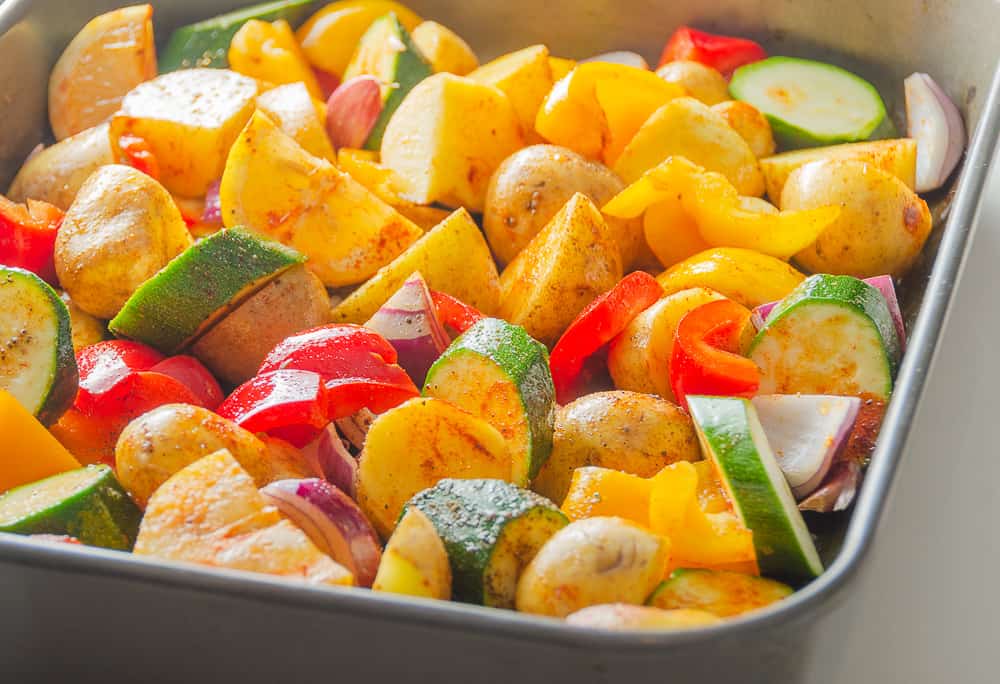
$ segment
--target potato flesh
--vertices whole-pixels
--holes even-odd
[[[574,470],[581,467],[594,466],[613,469],[643,477],[652,477],[664,467],[678,460],[695,461],[702,457],[691,419],[673,404],[660,398],[635,392],[611,391],[586,395],[559,410],[556,418],[553,451],[533,484],[535,490],[558,503],[565,498]]]
[[[661,107],[644,123],[618,159],[613,168],[627,183],[634,183],[646,171],[656,166],[671,156],[682,156],[702,167],[725,175],[741,195],[758,196],[764,193],[764,182],[755,156],[746,142],[721,116],[694,98],[685,97],[672,100]]]
[[[186,69],[162,75],[135,88],[122,100],[121,109],[111,120],[112,140],[126,134],[132,134],[142,138],[148,143],[159,164],[161,181],[168,190],[183,197],[203,197],[209,186],[220,178],[230,148],[253,111],[259,85],[255,80],[225,69]]]
[[[136,554],[295,578],[316,584],[353,585],[353,578],[350,572],[319,551],[299,528],[281,517],[277,509],[267,504],[254,482],[227,450],[222,449],[198,460],[171,477],[152,497],[143,518],[134,550]]]
[[[152,178],[128,166],[109,165],[100,168],[85,182],[64,218],[55,243],[55,266],[60,282],[76,304],[86,312],[104,320],[114,317],[134,291],[193,242],[173,198]]]
[[[574,522],[557,532],[540,550],[524,571],[517,586],[516,606],[519,611],[535,614],[563,617],[589,606],[610,603],[642,604],[663,576],[669,557],[669,541],[620,518],[596,517]]]
[[[690,95],[704,104],[711,106],[725,101],[729,98],[727,81],[717,70],[697,62],[685,60],[677,60],[668,63],[656,70],[657,75],[664,80],[684,87]]]
[[[611,289],[622,277],[622,265],[617,246],[601,214],[589,199],[578,192],[549,223],[507,267],[501,276],[501,296],[500,317],[525,328],[531,336],[547,344],[553,344],[583,308],[599,295]]]
[[[460,76],[464,76],[476,69],[479,65],[477,57],[469,45],[458,35],[446,27],[434,21],[423,21],[412,31],[411,37],[420,52],[430,64],[435,73],[446,72]]]
[[[496,88],[442,72],[425,79],[410,92],[387,125],[381,148],[382,163],[400,176],[402,198],[420,204],[439,202],[453,207],[465,206],[471,211],[482,212],[490,177],[503,160],[522,146],[522,136],[516,114],[506,95]]]
[[[385,547],[372,590],[444,600],[451,599],[451,569],[446,549],[432,522],[419,509],[410,508],[400,521]]]
[[[153,9],[150,4],[122,8],[95,17],[73,38],[53,68],[49,83],[49,117],[56,140],[61,140],[104,122],[116,112],[124,96],[137,85],[156,76],[157,71],[152,19]]]
[[[542,138],[535,130],[534,124],[539,108],[555,82],[548,49],[545,45],[535,45],[502,56],[480,67],[467,76],[474,81],[496,87],[507,95],[517,115],[526,143],[542,142]]]
[[[749,103],[735,100],[728,100],[712,106],[712,110],[721,115],[732,128],[746,141],[754,155],[759,159],[767,158],[775,154],[776,144],[770,124],[762,112]],[[770,185],[767,171],[763,160],[761,166],[769,196],[775,198],[770,193]]]
[[[415,398],[379,416],[369,429],[358,470],[358,503],[384,539],[391,534],[406,502],[419,492],[431,487],[443,478],[484,478],[510,481],[512,466],[510,453],[502,435],[488,423],[441,400],[426,398]],[[399,445],[408,445],[404,451]]]
[[[269,116],[274,123],[297,142],[311,155],[326,159],[332,163],[336,163],[336,155],[325,127],[325,119],[321,120],[317,108],[317,104],[302,83],[293,83],[273,88],[256,97],[256,107]],[[325,113],[325,104],[321,110]]]

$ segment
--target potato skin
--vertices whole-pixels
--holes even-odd
[[[564,147],[540,144],[527,147],[509,156],[500,166],[490,180],[483,219],[484,230],[491,248],[501,265],[509,263],[556,214],[577,191],[586,195],[600,208],[624,188],[624,182],[607,167]],[[606,217],[606,222],[621,250],[623,266],[627,269],[638,257],[644,241],[640,219],[629,220]]]
[[[204,408],[183,404],[169,404],[157,408],[132,421],[120,435],[115,450],[116,473],[121,483],[140,507],[144,507],[155,490],[175,473],[197,460],[221,449],[227,449],[260,487],[274,480],[315,476],[304,464],[288,456],[284,444],[275,445],[273,455],[270,447],[251,433],[232,422]]]
[[[109,133],[109,125],[105,123],[75,135],[43,149],[24,163],[14,179],[8,193],[10,199],[17,202],[24,202],[29,198],[48,202],[66,211],[72,203],[80,188],[90,175],[100,167],[114,162]]]
[[[711,106],[713,111],[721,115],[734,130],[746,141],[754,155],[759,159],[774,155],[776,150],[776,144],[770,124],[762,112],[747,102],[732,100],[728,100]]]
[[[621,518],[609,517],[595,517],[574,522],[559,531],[545,543],[523,572],[517,586],[516,607],[519,612],[563,617],[589,606],[610,603],[642,604],[661,580],[669,558],[669,541]]]
[[[848,275],[863,278],[889,273],[898,278],[907,272],[920,253],[932,229],[932,218],[926,202],[896,177],[874,166],[855,161],[825,160],[805,164],[790,175],[782,192],[781,207],[788,210],[808,209],[826,205],[840,205],[841,211],[836,221],[821,234],[815,243],[795,256],[795,261],[811,271]]]
[[[717,70],[697,62],[686,60],[677,60],[665,64],[656,71],[657,75],[665,81],[679,85],[685,88],[691,96],[709,106],[717,104],[729,99],[728,84],[724,77]]]
[[[109,319],[115,316],[132,293],[177,255],[192,244],[192,239],[172,197],[159,183],[140,171],[125,165],[107,165],[94,172],[83,185],[66,214],[56,239],[54,253],[55,267],[60,282],[77,306],[98,318]]]
[[[695,461],[701,458],[697,437],[690,417],[672,403],[649,394],[623,391],[610,391],[589,394],[560,409],[556,414],[553,451],[533,484],[535,490],[556,502],[562,502],[568,490],[573,471],[578,467],[595,466],[619,470],[643,477],[651,477],[664,467],[679,460]]]

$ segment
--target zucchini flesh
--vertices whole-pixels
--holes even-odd
[[[113,333],[145,343],[167,354],[174,354],[192,342],[215,322],[284,271],[306,260],[298,252],[275,241],[260,237],[241,227],[235,227],[218,231],[184,251],[135,291],[108,327]]]
[[[545,346],[530,337],[522,328],[498,319],[482,319],[454,342],[429,370],[423,391],[425,395],[444,399],[484,419],[498,429],[510,445],[513,458],[512,481],[520,486],[526,486],[537,474],[551,453],[553,441],[555,394]]]
[[[385,130],[391,117],[413,87],[433,73],[431,68],[394,12],[390,12],[371,24],[362,37],[354,56],[344,73],[343,81],[362,74],[372,75],[382,83],[383,108],[364,145],[367,150],[379,150]]]
[[[72,405],[77,391],[78,373],[73,346],[69,309],[53,289],[34,273],[14,267],[0,266],[0,388],[10,392],[22,406],[46,425],[53,423]]]
[[[823,568],[811,536],[787,482],[771,449],[751,403],[746,398],[689,396],[689,407],[706,457],[713,462],[727,496],[744,525],[752,531],[758,564],[763,574],[794,581],[807,580],[819,575]]]
[[[817,61],[786,57],[773,57],[738,68],[730,84],[730,91],[735,99],[749,102],[767,116],[777,139],[783,148],[800,148],[866,140],[879,131],[886,118],[885,106],[877,90],[868,82],[845,69]]]
[[[244,8],[179,28],[172,33],[159,61],[159,72],[165,73],[185,68],[205,67],[224,68],[228,66],[227,54],[232,38],[248,20],[275,21],[283,18],[293,26],[303,20],[313,0],[280,0]]]
[[[550,500],[504,481],[483,479],[475,480],[446,479],[414,496],[407,505],[423,512],[435,526],[448,554],[453,578],[453,598],[458,601],[510,609],[514,607],[516,585],[521,573],[544,543],[557,531],[568,524],[567,518]]]
[[[38,534],[68,535],[75,538],[84,544],[119,550],[131,550],[138,532],[141,513],[118,482],[108,465],[90,465],[13,489],[0,496],[0,532],[29,535]]]
[[[771,579],[729,571],[702,569],[678,569],[673,572],[668,579],[661,583],[647,601],[648,605],[667,610],[682,609],[702,610],[723,617],[734,616],[764,607],[791,595],[794,591],[789,586]]]
[[[761,369],[760,394],[825,394],[870,397],[885,401],[891,394],[894,374],[900,357],[900,343],[886,300],[876,288],[856,278],[820,274],[807,279],[775,307],[750,347],[749,356]]]

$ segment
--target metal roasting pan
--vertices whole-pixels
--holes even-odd
[[[607,633],[570,628],[557,621],[459,604],[405,599],[358,590],[312,588],[257,575],[151,561],[116,552],[43,544],[0,533],[0,682],[239,682],[364,681],[564,682],[692,682],[791,683],[804,681],[817,625],[847,608],[889,496],[894,473],[904,460],[908,435],[965,257],[1000,128],[1000,77],[994,77],[999,54],[1000,2],[987,0],[507,0],[497,2],[414,0],[414,9],[455,29],[485,58],[542,41],[557,55],[580,58],[612,49],[633,49],[654,62],[666,37],[679,23],[755,37],[773,53],[827,58],[865,75],[877,85],[894,111],[901,112],[902,78],[914,71],[929,71],[965,111],[972,138],[959,180],[930,199],[938,221],[924,257],[900,288],[911,338],[870,471],[852,513],[824,520],[820,540],[827,571],[818,579],[781,604],[719,626],[675,633]],[[0,3],[0,190],[5,188],[28,151],[47,137],[46,88],[48,71],[69,39],[94,15],[126,3],[122,0],[8,0]],[[173,27],[242,5],[239,0],[179,0],[156,2],[156,31],[161,43]]]

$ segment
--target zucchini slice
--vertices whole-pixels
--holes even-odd
[[[256,235],[241,227],[235,227],[217,232],[185,250],[133,293],[116,317],[108,325],[113,334],[143,342],[169,355],[183,349],[223,316],[284,271],[305,261],[305,257],[294,250],[279,243]]]
[[[764,433],[752,404],[747,399],[727,397],[688,396],[689,406],[706,458],[713,462],[727,496],[744,525],[752,531],[758,564],[762,573],[794,581],[807,580],[819,575],[823,568],[809,531],[799,511],[795,500]]]
[[[313,0],[281,0],[251,6],[178,28],[171,35],[165,49],[159,59],[159,72],[164,73],[186,68],[204,67],[223,68],[228,66],[228,51],[232,38],[246,22],[254,19],[264,21],[287,20],[293,27],[306,17],[309,7],[313,4]]]
[[[92,465],[55,475],[40,481],[15,488],[0,496],[0,531],[25,535],[41,534],[68,535],[87,545],[130,551],[135,541],[141,517],[141,512],[118,482],[109,465]]]
[[[78,371],[74,353],[70,316],[67,306],[53,289],[34,273],[14,267],[0,266],[0,388],[8,391],[43,424],[53,424],[72,405],[77,391]]]
[[[499,430],[511,448],[513,461],[512,482],[525,487],[536,475],[551,453],[553,442],[555,394],[546,347],[528,335],[523,328],[494,317],[481,320],[453,342],[429,370],[423,390],[423,394],[446,400],[484,419]]]
[[[647,601],[647,605],[669,610],[678,609],[692,609],[705,611],[721,617],[735,616],[764,607],[785,598],[793,593],[792,587],[774,580],[736,572],[705,569],[677,569],[659,585]]]
[[[887,401],[892,391],[893,379],[900,357],[900,343],[887,302],[878,289],[855,277],[818,274],[808,278],[777,305],[752,343],[748,354],[761,370],[760,394],[823,394],[868,397]]]
[[[773,57],[737,68],[728,87],[734,99],[748,102],[765,114],[781,147],[791,149],[867,140],[880,130],[886,117],[886,109],[881,97],[873,85],[845,69],[821,62],[791,57]]]
[[[444,543],[451,566],[453,582],[453,596],[455,600],[495,607],[513,609],[517,583],[522,572],[545,542],[568,523],[567,517],[550,501],[534,493],[503,481],[486,479],[446,479],[412,497],[404,511],[415,507],[430,519]]]
[[[367,74],[376,77],[382,84],[382,109],[364,145],[367,150],[379,150],[386,127],[393,114],[413,87],[433,73],[430,66],[395,13],[390,12],[372,23],[362,37],[351,61],[347,67],[343,77],[344,81],[356,76]]]

